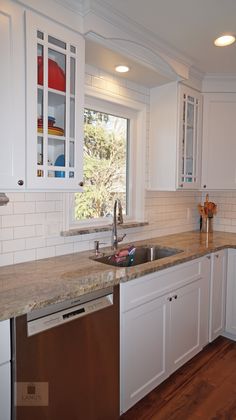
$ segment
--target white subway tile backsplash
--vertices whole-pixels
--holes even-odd
[[[64,255],[69,254],[74,252],[74,244],[72,243],[68,244],[60,245],[56,245],[55,250],[56,248],[56,256],[60,255]]]
[[[56,254],[55,247],[51,246],[52,247],[47,247],[36,249],[36,259],[40,259],[54,257]]]
[[[25,217],[25,225],[31,225],[44,224],[45,222],[46,217],[45,213],[33,213],[31,214],[26,214]]]
[[[0,230],[0,241],[13,239],[13,232],[14,232],[13,228],[3,228],[1,229]]]
[[[44,213],[51,212],[55,211],[55,202],[53,201],[37,201],[36,204],[36,212],[40,213]]]
[[[14,262],[13,253],[9,253],[3,254],[4,253],[0,254],[0,266],[12,265]]]
[[[20,214],[21,215],[8,215],[2,216],[2,225],[3,229],[5,227],[24,226],[24,215]]]
[[[20,227],[14,227],[14,239],[21,238],[27,238],[35,235],[35,226],[22,226]]]
[[[43,237],[29,237],[31,238],[26,238],[25,243],[25,249],[32,249],[41,248],[46,246],[46,239]]]
[[[7,195],[10,201],[11,202],[24,201],[25,199],[25,193],[21,193],[17,192],[16,193],[8,192]]]
[[[22,251],[14,252],[14,264],[20,263],[22,262],[31,261],[36,259],[36,251],[34,250],[26,250]]]
[[[13,204],[14,203],[10,202],[6,205],[2,206],[0,206],[0,215],[8,215],[13,214]]]
[[[37,201],[41,201],[45,200],[45,198],[46,194],[43,192],[38,192],[34,193],[25,193],[25,200],[26,202],[31,201],[29,202]]]
[[[14,214],[19,214],[34,213],[35,211],[35,204],[34,200],[33,202],[29,201],[31,202],[15,202],[14,205]]]
[[[12,252],[20,250],[24,250],[25,248],[25,240],[23,239],[14,239],[12,240],[2,241],[2,251],[3,253]]]

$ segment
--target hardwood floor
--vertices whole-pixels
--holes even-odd
[[[236,343],[223,337],[220,337],[210,344],[198,355],[185,365],[128,411],[119,418],[122,420],[225,420],[232,420],[236,419]]]

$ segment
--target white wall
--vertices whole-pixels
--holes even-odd
[[[95,238],[110,245],[111,232],[106,232],[70,237],[63,237],[59,235],[63,227],[63,193],[47,193],[8,193],[11,202],[6,206],[0,208],[0,266],[27,261],[71,253],[89,249],[93,249],[93,242]],[[198,227],[198,218],[196,206],[200,199],[200,193],[186,192],[146,192],[145,202],[145,217],[150,225],[139,228],[128,229],[126,242],[194,229]],[[109,75],[89,65],[86,70],[86,84],[105,91],[107,95],[111,94],[132,99],[146,104],[149,111],[149,90],[142,86]],[[149,121],[149,115],[147,115],[147,125]],[[149,131],[147,127],[147,140]]]

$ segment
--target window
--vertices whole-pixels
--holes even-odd
[[[108,149],[109,143],[118,138],[120,145],[120,153],[114,165],[117,169],[110,187],[103,186],[104,190],[103,198],[105,197],[103,204],[99,203],[97,212],[91,204],[95,202],[96,194],[102,195],[102,188],[100,183],[100,191],[96,186],[96,177],[103,169],[99,167],[99,160],[102,165],[108,165],[108,159],[105,159],[104,155],[99,145],[99,136],[96,142],[95,137],[91,135],[91,142],[93,142],[95,158],[96,163],[92,161],[92,156],[90,156],[92,163],[98,165],[95,175],[95,169],[91,173],[93,180],[89,178],[89,163],[85,163],[86,159],[86,145],[85,143],[84,164],[84,177],[85,184],[82,193],[74,193],[66,196],[64,206],[65,210],[64,231],[75,228],[84,227],[88,228],[101,225],[110,224],[112,220],[114,200],[119,197],[122,201],[124,220],[144,221],[145,172],[146,140],[146,105],[127,98],[121,98],[114,95],[109,96],[93,87],[86,87],[85,108],[85,141],[89,131],[95,132],[97,130],[103,133],[108,142]],[[91,192],[92,197],[88,198]],[[90,122],[90,127],[86,126]]]
[[[124,214],[129,215],[129,209],[129,133],[130,119],[94,110],[89,108],[85,108],[84,113],[84,162],[83,166],[84,176],[84,192],[75,194],[75,201],[74,214],[75,220],[80,220],[106,218],[112,215],[114,202],[116,198],[120,198],[122,205]]]

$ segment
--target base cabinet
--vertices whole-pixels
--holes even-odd
[[[121,284],[121,299],[124,303],[121,307],[121,412],[125,412],[138,401],[158,385],[172,373],[199,352],[208,341],[208,312],[209,294],[210,260],[203,258],[182,265],[176,269],[171,268],[155,274],[134,280],[134,286],[132,290],[132,282]],[[147,301],[139,305],[141,295],[146,297]],[[154,299],[159,290],[160,296]],[[160,285],[164,285],[165,294]],[[133,307],[136,300],[137,307]]]
[[[226,308],[226,333],[234,335],[236,338],[236,298],[235,300],[236,294],[236,250],[234,249],[229,249],[228,251],[228,255],[227,278],[227,285]]]
[[[210,293],[210,311],[209,334],[209,341],[212,341],[224,332],[225,328],[225,323],[226,283],[226,263],[227,251],[223,250],[211,254],[211,270]]]
[[[122,381],[121,396],[123,411],[125,411],[132,406],[155,387],[159,384],[168,376],[166,362],[166,349],[167,339],[166,332],[169,321],[169,315],[168,302],[165,296],[140,306],[128,312],[121,318],[122,338],[123,347],[121,352],[124,356],[121,366],[121,373]]]

